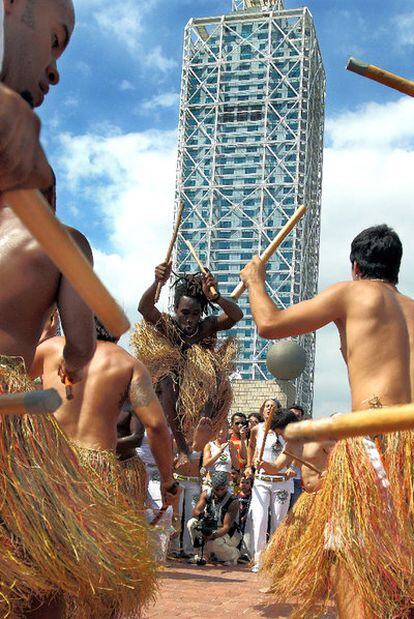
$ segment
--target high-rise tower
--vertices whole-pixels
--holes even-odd
[[[325,76],[312,18],[307,8],[285,10],[283,0],[233,0],[231,13],[222,16],[191,19],[185,30],[180,112],[176,205],[182,200],[185,208],[180,232],[193,243],[202,261],[216,275],[222,294],[229,295],[237,283],[240,270],[254,254],[260,254],[300,204],[307,205],[307,214],[270,262],[267,277],[268,290],[279,307],[285,307],[314,295],[317,290],[319,248],[325,82]],[[257,335],[245,294],[239,302],[246,316],[233,332],[239,338],[240,348],[238,366],[245,379],[269,379],[265,363],[268,344]],[[307,353],[308,365],[297,384],[298,400],[310,410],[312,405],[315,346],[314,334],[298,338]],[[196,266],[183,242],[178,241],[173,268],[180,272],[196,271]]]

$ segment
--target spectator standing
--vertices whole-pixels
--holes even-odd
[[[243,471],[247,463],[247,433],[248,427],[246,415],[240,411],[232,415],[231,420],[231,432],[230,441],[235,447],[237,451],[237,456],[239,465],[238,468]]]
[[[259,572],[261,555],[266,545],[266,537],[268,529],[269,509],[270,511],[270,536],[274,532],[288,512],[291,494],[293,490],[293,482],[290,477],[294,475],[293,469],[282,469],[279,474],[272,474],[267,468],[267,464],[271,464],[282,451],[285,441],[274,429],[274,425],[278,412],[285,409],[277,409],[275,404],[271,406],[266,406],[267,402],[273,402],[268,400],[263,408],[265,422],[270,414],[274,420],[270,425],[270,429],[265,441],[265,423],[260,424],[253,428],[248,452],[248,467],[246,471],[250,477],[253,473],[253,467],[260,452],[264,441],[264,447],[261,468],[255,474],[250,511],[252,522],[254,553],[254,561],[253,572]]]
[[[240,531],[243,537],[241,544],[241,558],[245,557],[250,561],[253,557],[252,534],[252,528],[251,519],[249,516],[250,507],[252,495],[252,491],[253,479],[243,475],[240,480],[240,489],[237,495],[239,502],[239,519]]]
[[[208,470],[210,474],[217,472],[226,472],[228,483],[232,480],[231,476],[232,468],[239,472],[240,467],[237,450],[234,444],[229,441],[229,426],[226,421],[220,429],[215,440],[206,444],[203,454],[203,467]]]

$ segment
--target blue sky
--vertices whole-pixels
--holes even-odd
[[[118,4],[110,0],[76,0],[77,24],[71,44],[60,62],[61,83],[49,95],[40,113],[43,123],[43,141],[58,178],[58,208],[61,219],[83,231],[93,244],[97,270],[127,310],[132,320],[136,320],[135,303],[152,278],[153,266],[163,258],[171,230],[183,29],[189,18],[226,13],[231,9],[231,0],[125,0]],[[364,227],[385,221],[394,226],[401,235],[406,249],[400,290],[414,295],[414,276],[412,272],[414,221],[412,210],[414,155],[414,101],[396,92],[343,70],[350,54],[414,80],[414,9],[412,0],[358,0],[309,0],[307,5],[314,17],[327,75],[327,93],[320,288],[336,280],[349,278],[348,256],[350,240]],[[333,328],[327,327],[318,336],[315,413],[319,415],[349,408],[346,374],[339,356],[337,336]],[[299,6],[292,0],[286,0],[287,9]]]

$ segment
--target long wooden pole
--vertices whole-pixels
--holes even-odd
[[[165,262],[168,263],[170,262],[173,250],[175,245],[179,230],[183,214],[184,208],[184,203],[181,201],[177,213],[176,220],[174,226],[173,233],[167,252],[165,259]],[[160,297],[162,286],[163,285],[159,282],[157,286],[154,302],[157,303]]]
[[[128,330],[130,325],[127,317],[93,270],[90,264],[65,228],[55,216],[40,192],[35,190],[20,190],[6,193],[4,197],[5,203],[9,205],[27,228],[43,247],[47,254],[85,302],[98,317],[112,335],[118,337]]]
[[[55,389],[47,389],[49,390],[0,395],[0,416],[16,415],[21,416],[27,414],[46,414],[55,412],[62,404],[62,400],[58,393]]]
[[[392,407],[378,408],[345,414],[329,418],[312,421],[308,420],[291,424],[286,427],[285,434],[286,439],[293,440],[303,440],[307,442],[326,440],[338,440],[352,437],[381,434],[414,429],[414,403]]]
[[[195,250],[190,241],[187,240],[183,237],[182,236],[183,241],[184,241],[193,257],[201,271],[204,275],[207,275],[207,272],[204,266],[200,260]],[[210,286],[210,291],[212,295],[216,296],[219,294],[214,286]]]
[[[302,205],[297,209],[293,215],[268,246],[260,257],[261,261],[266,264],[301,218],[303,217],[306,212],[306,208]],[[240,282],[233,291],[230,296],[237,300],[245,290],[246,288],[243,282]]]
[[[352,57],[348,61],[346,69],[362,76],[378,82],[382,84],[412,97],[414,97],[414,82],[385,70]]]

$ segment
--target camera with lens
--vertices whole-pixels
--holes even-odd
[[[218,527],[218,523],[217,519],[207,514],[201,516],[197,525],[196,529],[199,533],[194,540],[194,548],[201,548],[204,544],[205,538],[209,536],[216,531]]]

